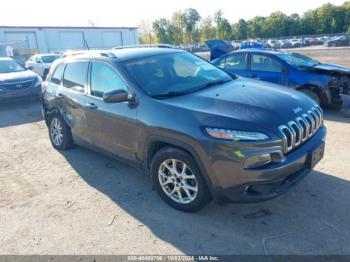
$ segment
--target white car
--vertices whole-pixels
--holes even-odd
[[[57,54],[36,54],[38,55],[33,55],[30,59],[25,62],[25,68],[30,70],[34,72],[40,76],[44,79],[49,71],[51,64],[57,59],[61,57],[61,55]]]

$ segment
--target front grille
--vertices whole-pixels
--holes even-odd
[[[282,135],[284,153],[288,153],[300,145],[313,136],[322,124],[323,122],[323,114],[322,110],[319,106],[315,106],[302,115],[284,125],[279,126],[279,130]]]
[[[9,83],[1,84],[0,87],[9,90],[13,91],[16,90],[20,90],[24,89],[29,88],[32,86],[33,82],[33,80],[29,80],[27,81],[17,82],[13,83]]]

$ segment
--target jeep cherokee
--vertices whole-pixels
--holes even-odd
[[[256,202],[276,197],[289,189],[309,173],[323,156],[326,131],[324,126],[322,109],[311,99],[296,91],[269,83],[229,75],[217,67],[194,55],[180,49],[135,47],[117,49],[109,51],[94,51],[58,60],[54,63],[42,88],[43,112],[49,131],[49,136],[54,148],[61,150],[70,149],[75,143],[133,163],[149,173],[153,186],[163,200],[173,207],[185,211],[198,211],[211,200],[238,202]]]

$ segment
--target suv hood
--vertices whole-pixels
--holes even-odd
[[[0,76],[0,84],[4,83],[19,82],[29,80],[33,80],[37,78],[37,75],[31,71],[30,70],[26,70],[26,71],[15,72],[5,73],[1,73]]]
[[[279,125],[285,124],[304,113],[317,104],[314,101],[297,91],[281,86],[265,82],[240,77],[230,82],[222,85],[211,87],[201,91],[185,95],[163,100],[162,101],[177,107],[186,109],[191,112],[195,111],[196,117],[201,119],[199,122],[204,125],[212,126],[214,124],[221,128],[235,128],[235,123],[245,124],[246,131],[257,130],[258,125],[262,129],[270,130],[275,133]]]

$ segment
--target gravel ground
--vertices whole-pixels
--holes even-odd
[[[0,222],[0,254],[264,254],[350,254],[350,225],[349,221],[350,207],[349,201],[350,197],[350,152],[347,147],[350,143],[349,129],[350,119],[333,112],[327,112],[325,123],[329,130],[324,158],[310,175],[301,183],[288,193],[274,200],[257,204],[242,205],[238,204],[220,205],[213,203],[200,212],[190,214],[177,211],[165,205],[151,188],[149,178],[141,172],[120,162],[79,147],[67,152],[58,152],[50,146],[47,129],[41,117],[40,107],[37,102],[23,102],[0,105]]]

